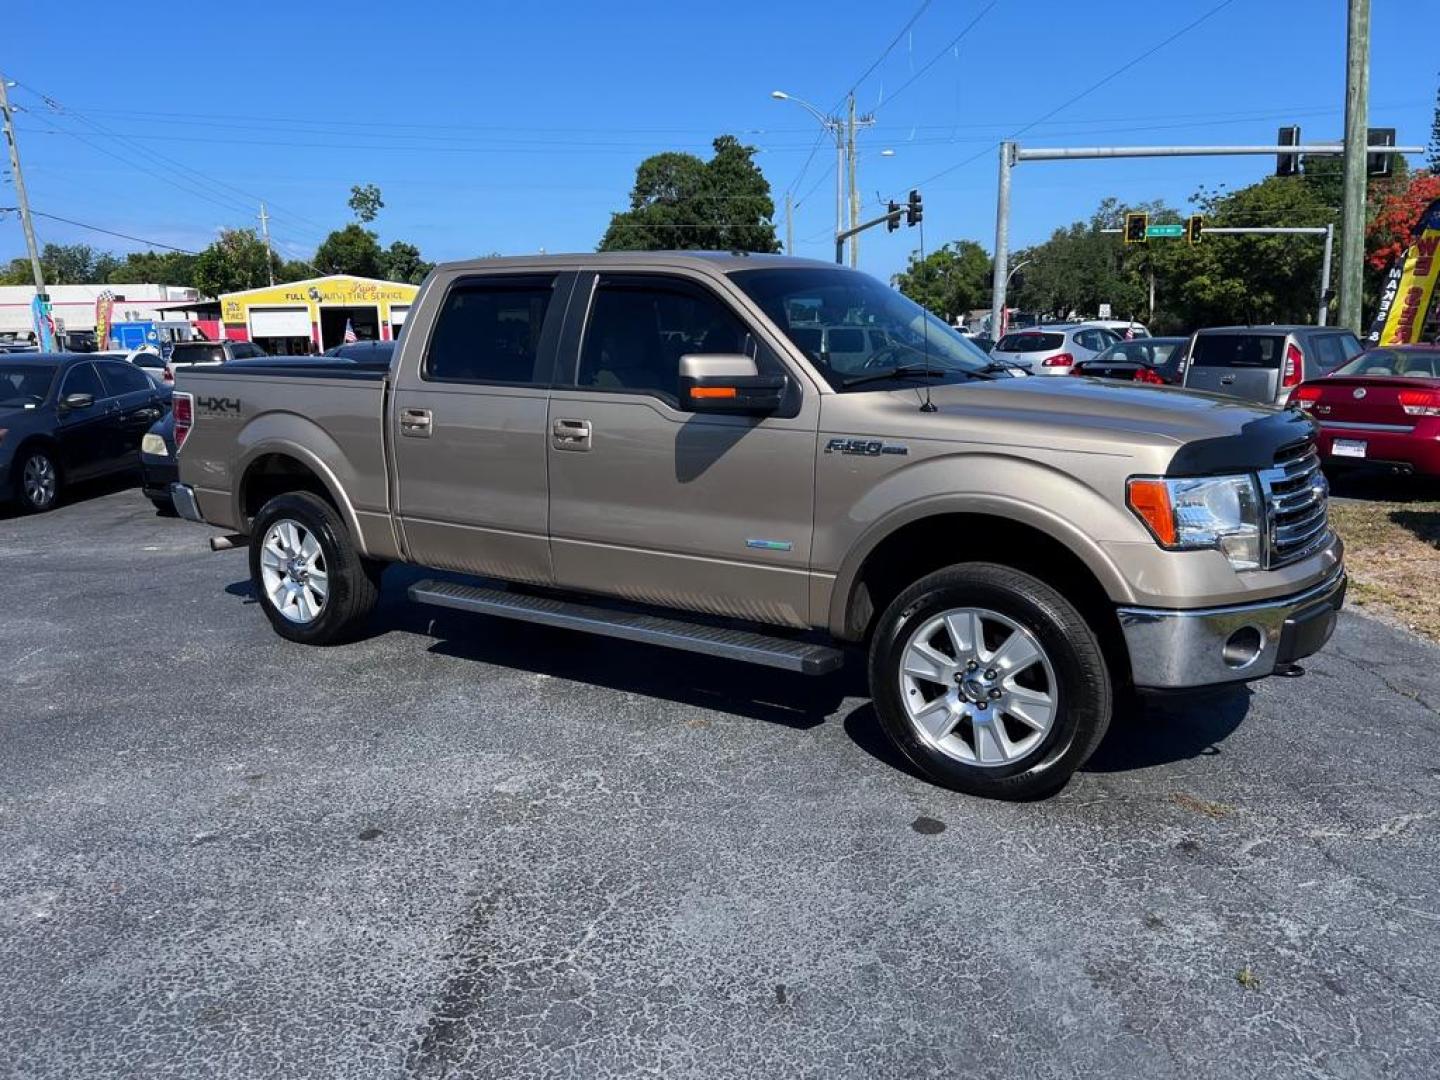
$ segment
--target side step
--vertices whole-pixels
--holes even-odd
[[[584,632],[748,662],[809,675],[821,675],[841,668],[844,656],[840,648],[767,636],[758,633],[676,620],[635,612],[594,607],[548,597],[528,595],[455,582],[426,580],[411,585],[407,595],[415,602]]]

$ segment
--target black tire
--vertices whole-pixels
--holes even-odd
[[[1115,694],[1099,638],[1076,608],[1052,587],[1030,575],[993,563],[964,563],[929,574],[902,592],[880,617],[871,643],[869,662],[871,692],[882,727],[905,756],[932,781],[955,790],[984,797],[1015,800],[1036,798],[1058,790],[1089,757],[1106,733]],[[1050,728],[1025,755],[1011,763],[984,766],[967,762],[944,750],[917,729],[902,700],[902,667],[909,638],[940,613],[957,608],[984,609],[1005,617],[1034,637],[1048,661],[1057,686],[1050,690],[1057,695]],[[974,727],[956,727],[967,746],[977,746]]]
[[[161,498],[153,498],[150,500],[155,508],[159,516],[166,517],[176,517],[178,514],[170,497],[166,496]]]
[[[252,523],[249,562],[252,583],[259,602],[276,633],[289,640],[310,645],[331,645],[353,640],[362,629],[378,598],[381,565],[363,559],[338,513],[329,503],[309,492],[293,492],[274,497],[264,504]],[[284,616],[271,599],[261,569],[262,546],[272,526],[284,520],[292,521],[314,536],[322,551],[328,591],[318,614],[310,622],[299,623]]]
[[[63,475],[58,464],[49,449],[43,445],[32,445],[21,449],[14,461],[12,481],[15,499],[20,508],[27,513],[44,513],[59,505],[64,486]],[[25,478],[33,463],[46,470],[53,479],[53,488],[48,499],[35,499],[27,488]]]

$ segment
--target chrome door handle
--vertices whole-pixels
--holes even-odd
[[[552,426],[552,443],[558,450],[587,451],[591,448],[592,429],[591,423],[587,420],[557,419]]]
[[[431,411],[427,409],[406,408],[401,410],[400,419],[400,432],[402,436],[426,438],[431,437],[433,426],[433,417]]]

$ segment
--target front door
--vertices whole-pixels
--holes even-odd
[[[115,419],[104,387],[92,362],[74,364],[64,375],[57,404],[57,433],[65,479],[69,481],[85,479],[102,471],[112,456],[116,440]],[[67,397],[78,394],[91,395],[92,404],[79,408],[67,408],[64,403]]]
[[[677,274],[601,275],[577,288],[559,378],[549,408],[550,533],[556,581],[563,586],[653,603],[793,626],[809,625],[809,568],[819,396],[794,371],[787,415],[756,417],[682,412],[678,406],[678,364],[682,354],[749,353],[764,373],[786,371],[761,330],[749,323],[708,283]]]
[[[389,419],[395,466],[397,514],[410,560],[425,565],[531,583],[549,583],[552,579],[547,533],[547,405],[559,330],[574,274],[459,276],[443,286],[433,329],[421,348],[405,351]]]

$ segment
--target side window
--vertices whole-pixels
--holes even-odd
[[[1317,366],[1320,371],[1329,371],[1341,366],[1349,358],[1344,351],[1344,335],[1336,334],[1318,335],[1316,339]]]
[[[430,340],[422,371],[426,380],[482,383],[535,384],[540,338],[553,288],[552,279],[461,281],[451,288],[445,297]],[[548,382],[548,376],[537,381]]]
[[[138,392],[150,392],[152,388],[150,380],[138,369],[128,364],[105,362],[97,365],[108,396],[118,396]]]
[[[66,375],[60,393],[61,398],[74,394],[90,394],[97,400],[107,397],[106,392],[91,363],[82,363],[72,368]]]
[[[1364,347],[1354,334],[1346,333],[1339,336],[1342,352],[1347,363],[1364,351]]]
[[[1082,330],[1074,333],[1074,339],[1079,346],[1086,349],[1094,351],[1099,351],[1098,332],[1090,330]]]
[[[582,387],[653,394],[673,403],[678,400],[678,369],[681,356],[689,354],[743,354],[757,357],[756,343],[738,316],[715,296],[680,279],[601,277],[597,284],[586,327],[577,380]],[[767,370],[775,365],[774,360],[756,359]],[[856,330],[860,345],[863,351],[863,332]],[[831,329],[832,349],[838,331]]]

